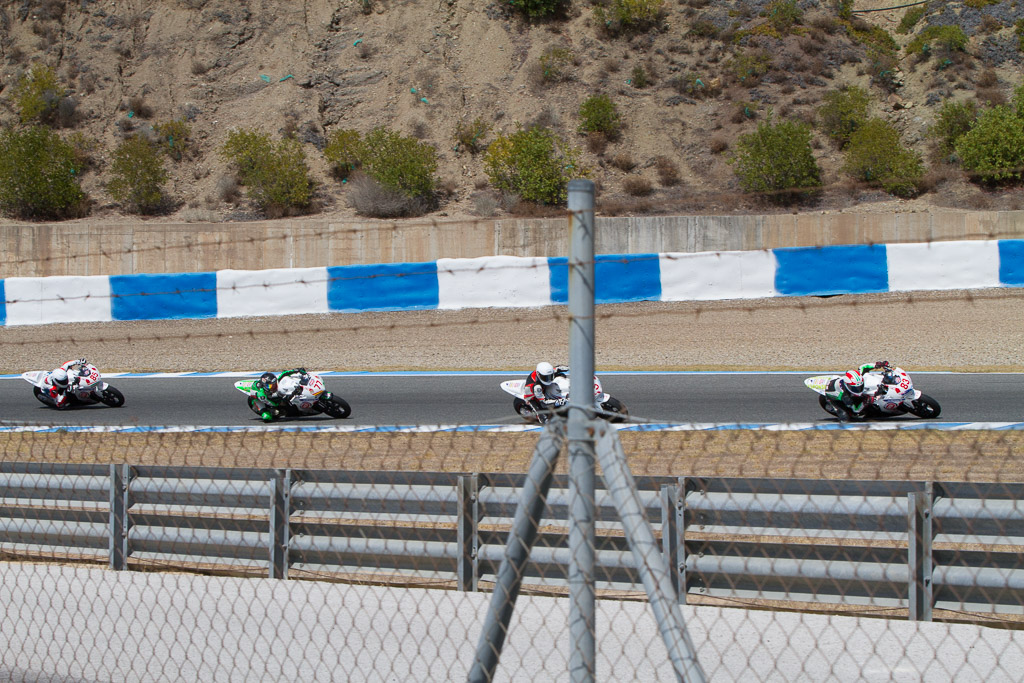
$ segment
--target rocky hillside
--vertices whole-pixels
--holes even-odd
[[[929,193],[908,202],[844,180],[841,153],[818,131],[814,145],[828,191],[804,210],[965,208],[1014,210],[1024,206],[1021,188],[985,189],[969,184],[957,167],[937,158],[926,132],[945,98],[1006,101],[1023,77],[1018,22],[1024,19],[1024,3],[1014,0],[957,0],[929,6],[906,35],[895,32],[909,8],[862,13],[903,3],[856,0],[851,20],[840,20],[833,3],[800,0],[798,22],[781,32],[772,27],[769,0],[665,0],[661,19],[638,31],[619,31],[594,15],[598,3],[574,0],[554,18],[531,22],[505,2],[478,0],[302,0],[5,0],[0,3],[0,115],[6,125],[18,121],[12,93],[19,77],[36,62],[50,65],[71,94],[61,114],[62,134],[80,133],[92,148],[93,164],[82,183],[93,200],[92,217],[115,218],[124,213],[105,191],[111,153],[123,139],[176,119],[189,122],[192,146],[180,161],[168,161],[168,192],[176,203],[163,219],[194,221],[249,220],[260,216],[234,185],[232,173],[219,150],[231,128],[252,127],[301,140],[317,185],[317,213],[340,217],[356,216],[346,200],[346,186],[331,176],[321,154],[326,136],[334,129],[386,126],[436,145],[443,198],[434,216],[482,216],[537,212],[489,189],[480,156],[456,141],[457,128],[479,120],[485,127],[482,143],[521,124],[545,124],[579,146],[599,188],[600,211],[610,213],[764,211],[759,198],[742,196],[727,160],[738,136],[754,129],[769,114],[813,122],[823,94],[848,83],[864,86],[872,95],[872,113],[895,123],[906,141],[930,161]],[[624,131],[616,141],[588,138],[577,132],[580,102],[597,93],[609,94],[624,117]],[[928,25],[958,24],[970,39],[965,52],[910,57],[903,47]],[[896,59],[886,60],[877,48],[890,36],[897,42]]]

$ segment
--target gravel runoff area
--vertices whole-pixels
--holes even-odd
[[[766,369],[837,370],[885,357],[909,370],[1024,371],[1024,289],[1006,289],[675,303],[648,302],[597,306],[597,370],[762,370]],[[0,327],[0,374],[51,368],[70,357],[85,356],[103,371],[246,371],[304,366],[312,370],[525,370],[540,360],[567,362],[569,321],[566,306],[525,309],[482,309],[167,321],[145,321]]]

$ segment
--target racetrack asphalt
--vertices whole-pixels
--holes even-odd
[[[643,421],[683,423],[835,423],[834,419],[819,408],[817,397],[802,381],[816,372],[801,373],[610,373],[601,376],[606,390],[626,404],[632,417]],[[108,380],[125,394],[126,404],[117,410],[100,405],[58,411],[45,407],[33,398],[31,385],[18,378],[0,379],[0,423],[68,425],[255,426],[262,423],[246,406],[245,396],[233,388],[234,377],[113,377]],[[347,400],[354,410],[351,417],[342,421],[315,415],[279,423],[296,425],[464,425],[523,424],[512,411],[512,398],[498,387],[502,380],[521,378],[523,374],[438,374],[366,374],[324,377],[329,389]],[[1024,392],[1024,374],[982,373],[913,373],[914,386],[936,399],[942,407],[941,422],[1012,422],[1024,420],[1019,398]],[[908,415],[888,421],[918,421]]]

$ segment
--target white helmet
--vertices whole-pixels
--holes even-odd
[[[536,367],[536,373],[539,381],[545,385],[551,384],[554,378],[554,367],[549,362],[540,362]]]
[[[55,369],[50,377],[52,384],[59,389],[66,389],[68,385],[68,376],[67,371],[62,368]]]

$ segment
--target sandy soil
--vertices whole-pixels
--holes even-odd
[[[1024,289],[992,289],[988,290],[693,303],[633,303],[597,307],[597,369],[836,369],[884,357],[910,370],[1024,371]],[[524,369],[541,360],[568,361],[568,315],[566,307],[317,315],[282,317],[9,327],[0,328],[0,373],[53,367],[68,357],[85,356],[104,371],[191,371],[250,370],[303,366],[319,370]]]

